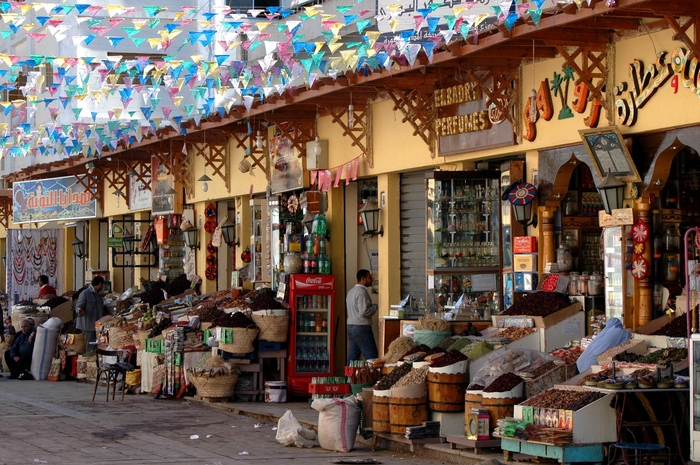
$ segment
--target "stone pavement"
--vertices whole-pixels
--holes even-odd
[[[74,382],[22,381],[0,378],[0,465],[55,464],[153,464],[242,465],[274,462],[280,464],[297,463],[305,465],[327,464],[329,459],[346,457],[351,458],[375,457],[385,464],[433,464],[442,462],[387,450],[372,452],[367,444],[359,443],[357,450],[347,454],[334,453],[317,448],[305,449],[283,447],[275,441],[274,421],[247,417],[228,407],[218,408],[186,398],[177,400],[155,400],[151,395],[127,395],[124,401],[104,402],[104,387],[100,387],[95,403],[91,402],[93,385]],[[316,411],[305,409],[304,419],[309,422],[318,415]],[[249,404],[264,411],[266,404]],[[278,411],[284,412],[284,404],[278,404]],[[239,406],[243,403],[237,403],[226,406]]]

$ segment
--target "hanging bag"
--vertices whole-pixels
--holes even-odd
[[[227,220],[229,216],[224,216],[223,220],[221,221],[214,231],[211,243],[213,247],[221,247],[223,243],[222,232],[222,227]]]

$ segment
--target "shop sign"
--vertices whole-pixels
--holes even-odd
[[[97,203],[92,193],[85,188],[74,176],[28,181],[13,182],[13,222],[16,224],[62,220],[71,220],[93,218],[97,216]]]
[[[691,93],[700,96],[700,75],[697,71],[700,66],[700,58],[693,56],[692,52],[679,47],[672,51],[670,63],[666,61],[667,52],[659,53],[655,63],[645,67],[641,60],[635,60],[629,64],[630,82],[622,82],[614,88],[616,117],[618,124],[630,127],[636,123],[638,113],[654,95],[658,89],[670,80],[674,95],[678,92],[680,86],[689,89]]]
[[[176,201],[176,194],[167,194],[168,190],[174,187],[175,184],[173,175],[169,173],[167,167],[161,163],[157,156],[153,156],[151,160],[152,172],[151,178],[152,196],[152,205],[151,209],[153,215],[170,214],[175,213]]]
[[[123,237],[109,237],[107,240],[107,244],[108,248],[123,248],[124,246],[124,242]]]
[[[632,208],[624,208],[612,210],[612,214],[608,214],[603,210],[599,210],[599,227],[610,227],[628,225],[632,225],[634,221],[633,211]]]
[[[152,206],[152,197],[150,188],[146,188],[144,182],[140,180],[138,176],[132,174],[129,178],[129,210],[133,211],[150,209]],[[150,179],[150,173],[144,173],[140,176],[148,182]]]
[[[513,125],[505,116],[487,108],[487,97],[482,90],[480,83],[473,81],[469,81],[455,86],[435,90],[433,98],[437,113],[434,123],[434,129],[439,141],[439,156],[462,153],[489,148],[505,146],[514,144],[514,136]],[[488,88],[492,88],[494,79],[489,79],[484,85]]]

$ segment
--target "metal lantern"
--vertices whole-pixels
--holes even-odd
[[[313,221],[315,217],[315,214],[314,214],[307,209],[305,214],[302,220],[302,224],[303,224],[308,234],[311,234],[313,225]]]
[[[537,227],[537,216],[533,214],[532,210],[533,202],[537,194],[537,189],[533,184],[517,181],[509,186],[503,193],[502,199],[510,201],[513,208],[515,219],[525,227],[532,225]]]
[[[81,258],[81,259],[86,257],[84,241],[81,240],[77,238],[72,242],[72,246],[74,251],[74,255],[79,258]]]
[[[613,210],[623,208],[625,183],[619,180],[609,171],[602,183],[596,187],[602,199],[604,208],[607,214],[611,214]]]
[[[236,226],[235,223],[228,222],[221,226],[222,238],[227,245],[230,246],[236,242],[236,234],[235,230]]]
[[[197,228],[192,228],[183,231],[184,239],[186,246],[192,249],[199,248],[199,240],[198,236],[199,232]]]
[[[383,226],[379,227],[380,208],[373,201],[366,199],[361,209],[359,210],[362,220],[364,231],[363,235],[372,237],[379,235],[383,236]]]

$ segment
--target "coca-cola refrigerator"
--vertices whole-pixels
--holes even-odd
[[[291,314],[288,371],[288,389],[293,395],[302,396],[309,396],[309,385],[313,377],[333,375],[333,363],[334,351],[331,339],[334,329],[334,305],[333,301],[334,287],[334,276],[330,275],[304,274],[292,274],[289,278],[289,301]]]

